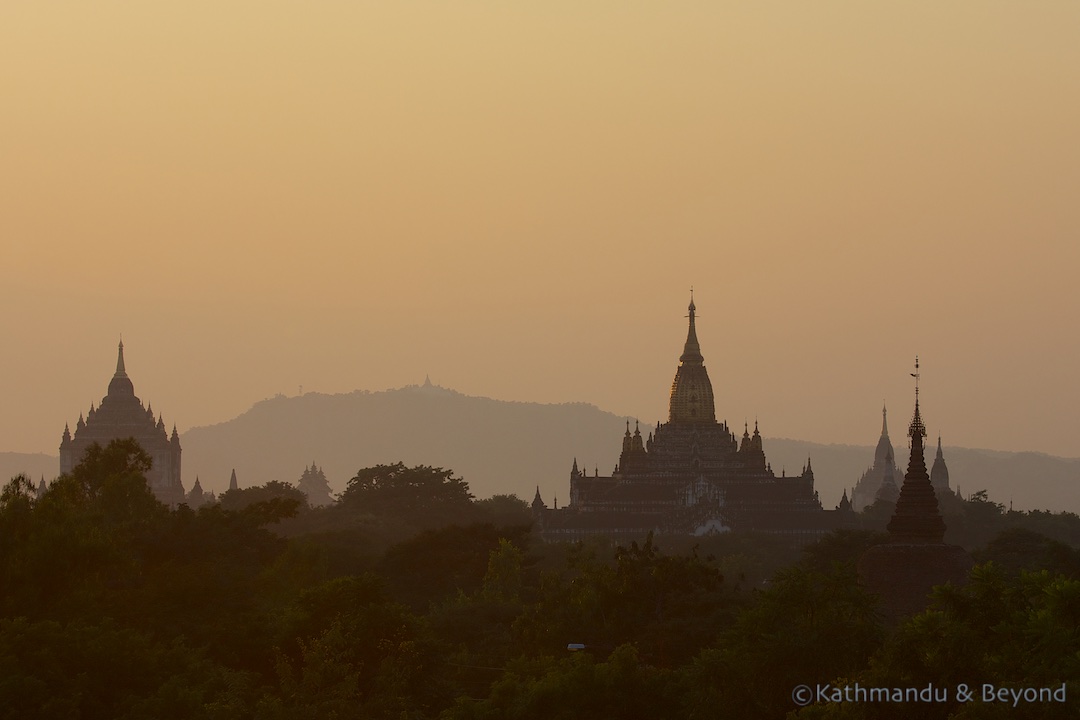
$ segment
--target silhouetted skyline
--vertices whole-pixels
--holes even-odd
[[[143,397],[166,411],[181,431],[228,420],[277,393],[375,391],[431,380],[469,395],[546,403],[584,402],[650,423],[662,417],[689,286],[696,290],[720,417],[737,427],[758,417],[774,436],[861,445],[884,400],[906,423],[907,369],[916,352],[923,359],[926,427],[949,446],[1035,451],[1080,458],[1078,295],[1080,152],[1080,45],[1074,41],[1080,5],[998,6],[920,1],[887,7],[845,2],[792,6],[608,4],[515,6],[467,3],[444,6],[267,3],[251,9],[195,2],[173,7],[4,5],[0,10],[0,65],[4,72],[5,132],[0,134],[0,235],[8,301],[0,311],[0,335],[5,343],[0,450],[57,453],[58,431],[101,395],[121,332]]]

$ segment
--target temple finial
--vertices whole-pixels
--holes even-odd
[[[920,439],[919,446],[922,447],[921,438],[927,437],[925,427],[921,418],[919,402],[919,384],[921,375],[919,369],[919,363],[918,356],[916,356],[915,363],[915,372],[910,374],[915,380],[915,404],[914,415],[910,425],[908,435],[913,438],[917,435]]]
[[[681,362],[694,361],[699,363],[703,361],[699,343],[696,334],[696,307],[693,298],[693,291],[691,288],[691,300],[688,307],[688,313],[689,323],[687,339],[684,347],[684,351],[680,359]]]
[[[882,433],[883,438],[888,436],[887,425],[887,409],[883,400],[883,408],[882,412],[883,416]]]
[[[118,347],[118,356],[115,375],[117,377],[127,377],[126,374],[123,350],[124,350],[123,342],[121,337]]]

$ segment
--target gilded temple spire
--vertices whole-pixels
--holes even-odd
[[[685,362],[690,361],[698,363],[703,362],[703,358],[697,337],[695,320],[696,316],[696,307],[693,298],[693,292],[691,289],[691,300],[688,307],[688,313],[689,323],[687,340],[684,346],[684,352],[680,358],[680,362]]]
[[[696,306],[691,292],[691,298],[688,308],[688,334],[672,386],[669,402],[669,420],[675,422],[699,422],[710,423],[715,422],[715,411],[713,391],[704,363],[696,332]]]

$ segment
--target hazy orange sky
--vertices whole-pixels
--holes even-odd
[[[1074,2],[495,2],[30,2],[0,2],[0,271],[3,277],[0,450],[56,452],[63,427],[105,394],[121,332],[136,393],[181,429],[224,421],[275,393],[375,390],[431,380],[468,394],[541,402],[585,401],[650,423],[666,417],[667,394],[684,338],[688,287],[695,286],[702,348],[716,393],[718,416],[738,425],[758,417],[764,434],[824,442],[875,443],[883,399],[893,411],[894,439],[910,416],[912,357],[923,358],[923,411],[929,430],[950,445],[1080,455],[1080,290],[1080,3]]]

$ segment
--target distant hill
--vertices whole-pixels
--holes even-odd
[[[502,401],[465,395],[432,384],[378,392],[358,391],[346,394],[328,395],[313,393],[291,397],[280,396],[259,402],[238,418],[216,425],[191,429],[182,436],[184,481],[189,487],[198,472],[204,489],[225,490],[231,469],[235,467],[241,487],[276,480],[295,482],[312,461],[323,468],[333,490],[340,493],[359,468],[401,460],[410,465],[423,464],[449,468],[468,481],[476,497],[514,493],[530,502],[538,484],[549,505],[556,492],[564,502],[568,497],[569,472],[575,455],[609,474],[617,460],[626,419],[581,403],[556,405]]]
[[[1008,507],[1011,501],[1015,510],[1040,510],[1080,512],[1080,458],[1069,459],[1031,452],[1010,452],[950,447],[946,445],[943,449],[952,488],[957,489],[966,497],[979,490],[987,490],[990,499]],[[835,507],[844,488],[850,489],[873,461],[874,446],[828,445],[785,439],[765,439],[764,449],[777,475],[784,469],[798,474],[809,456],[822,502],[827,508]],[[893,438],[897,465],[902,473],[906,471],[909,455],[905,437]],[[936,449],[936,440],[927,450],[926,460],[928,468],[932,465]]]
[[[334,395],[312,393],[291,397],[280,396],[259,402],[239,417],[211,426],[193,428],[182,436],[184,486],[190,488],[198,474],[204,489],[219,492],[227,488],[230,472],[235,467],[241,487],[277,480],[295,483],[312,461],[323,468],[333,490],[340,493],[359,468],[382,463],[423,464],[450,468],[467,481],[477,498],[511,492],[530,502],[537,485],[549,507],[556,495],[563,505],[569,496],[569,471],[575,456],[584,472],[609,474],[617,461],[626,419],[584,403],[554,405],[503,401],[467,395],[427,384],[380,392],[359,391]],[[964,495],[986,488],[991,499],[1020,510],[1037,509],[1080,511],[1080,460],[1043,455],[944,447],[953,487],[959,486]],[[835,507],[844,488],[851,488],[873,459],[873,446],[829,445],[765,437],[764,451],[775,472],[800,473],[809,456],[824,507]],[[0,477],[6,479],[19,472],[52,479],[59,465],[56,456],[0,453]],[[902,438],[894,439],[898,464],[904,470],[908,455]],[[868,435],[876,444],[878,428],[868,428]],[[643,434],[653,425],[642,423]]]

